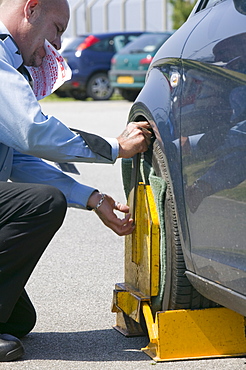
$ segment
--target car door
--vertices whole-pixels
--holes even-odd
[[[98,70],[107,71],[108,71],[110,67],[110,63],[111,59],[115,52],[114,41],[114,36],[107,36],[103,37],[96,43],[95,43],[87,49],[86,59],[88,64],[90,64],[90,66],[93,72],[97,72]]]
[[[246,234],[245,226],[246,212],[246,82],[246,5],[245,0],[227,0],[219,1],[211,0],[200,2],[192,17],[196,17],[205,14],[201,21],[190,34],[182,53],[182,72],[183,82],[181,104],[181,145],[184,194],[185,198],[191,247],[191,254],[196,273],[201,276],[241,293],[246,294],[246,248],[245,244]]]

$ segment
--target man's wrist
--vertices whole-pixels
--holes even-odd
[[[95,211],[100,207],[104,200],[105,196],[106,195],[102,193],[97,190],[93,192],[89,198],[87,204],[87,209],[90,210],[95,210]]]

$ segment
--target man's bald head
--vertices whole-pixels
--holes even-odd
[[[0,0],[0,19],[5,25],[15,40],[20,50],[24,60],[24,63],[28,65],[40,65],[44,56],[45,56],[44,44],[45,38],[57,49],[59,49],[61,45],[61,37],[67,26],[69,18],[69,6],[67,0]]]

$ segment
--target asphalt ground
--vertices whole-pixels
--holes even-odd
[[[112,293],[115,283],[124,282],[124,238],[119,237],[104,226],[94,213],[70,208],[63,225],[51,242],[38,264],[27,285],[28,292],[37,310],[38,318],[35,328],[23,341],[26,352],[22,360],[16,362],[0,364],[0,370],[38,369],[59,370],[86,369],[151,369],[155,365],[157,369],[174,370],[239,370],[246,369],[246,358],[228,358],[156,363],[140,350],[149,343],[147,337],[126,338],[112,328],[115,323],[115,315],[111,311]],[[55,115],[69,126],[75,127],[107,136],[116,136],[124,129],[131,103],[124,101],[90,102],[63,102],[42,103],[44,113]],[[114,197],[117,201],[125,201],[120,172],[120,160],[114,165],[79,164],[80,175],[74,177],[79,181],[98,188]]]

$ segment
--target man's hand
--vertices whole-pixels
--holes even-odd
[[[114,201],[113,198],[108,195],[104,195],[104,198],[102,202],[102,194],[98,192],[93,192],[89,199],[87,206],[88,206],[94,209],[101,201],[101,205],[95,211],[104,224],[111,229],[120,236],[127,235],[132,233],[134,229],[133,220],[128,212],[129,212],[129,207],[120,203]],[[123,219],[119,218],[114,212],[116,210],[124,213],[127,215]]]
[[[119,143],[119,158],[129,158],[133,157],[137,153],[145,152],[150,144],[151,140],[152,132],[150,131],[151,127],[148,122],[130,122],[127,126],[123,132],[117,139]]]

